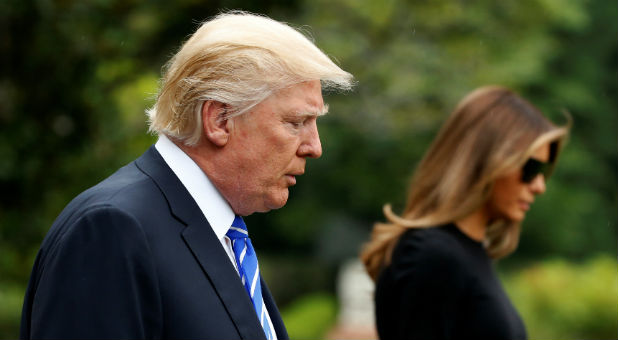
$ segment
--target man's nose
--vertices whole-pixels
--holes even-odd
[[[321,143],[317,127],[316,121],[314,118],[305,128],[303,132],[302,140],[298,150],[297,155],[300,157],[319,158],[322,154]]]

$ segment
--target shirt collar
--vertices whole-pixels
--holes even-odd
[[[235,217],[234,213],[230,206],[199,166],[182,150],[168,138],[161,133],[155,146],[157,150],[171,169],[188,191],[200,209],[220,241],[223,240]]]

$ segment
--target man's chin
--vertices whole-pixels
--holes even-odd
[[[284,207],[289,197],[289,192],[287,188],[286,189],[279,193],[279,195],[275,195],[275,196],[270,198],[270,199],[266,205],[266,210],[262,212],[268,212],[266,211],[275,210]]]

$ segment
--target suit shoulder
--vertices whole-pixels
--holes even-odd
[[[158,188],[151,179],[138,169],[133,162],[121,168],[109,177],[78,195],[66,206],[53,223],[45,239],[56,239],[64,234],[83,218],[107,214],[129,218],[139,215],[139,211],[144,210],[155,201],[161,199]]]
[[[102,181],[84,191],[71,200],[59,215],[55,222],[66,221],[82,214],[96,207],[116,207],[127,212],[135,211],[152,205],[159,201],[163,200],[160,190],[151,178],[145,174],[136,166],[134,162],[131,162],[114,173]]]
[[[138,169],[134,162],[132,162],[116,171],[116,172],[96,185],[86,190],[75,199],[82,204],[91,202],[95,204],[105,202],[112,204],[115,201],[127,196],[131,197],[137,193],[149,190],[158,190],[151,178]]]

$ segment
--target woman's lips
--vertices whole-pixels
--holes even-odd
[[[532,202],[524,201],[518,201],[519,205],[522,210],[527,211],[530,209],[530,206]]]

